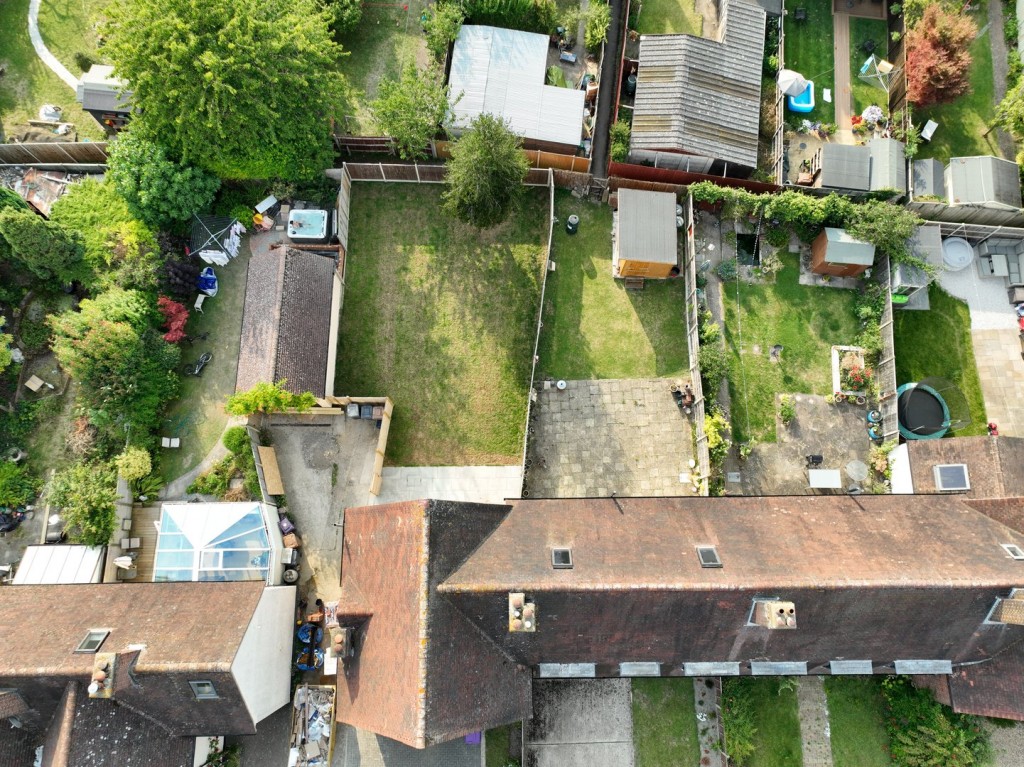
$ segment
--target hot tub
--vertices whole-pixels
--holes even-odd
[[[327,241],[329,216],[328,210],[302,209],[300,210],[292,210],[289,215],[287,230],[289,239],[295,242],[323,243]]]
[[[809,113],[815,108],[814,85],[814,81],[808,81],[807,86],[803,92],[796,96],[788,96],[788,107],[792,111],[802,113]]]
[[[949,237],[942,241],[943,262],[945,267],[948,271],[959,271],[969,266],[974,259],[975,254],[973,248],[967,240],[959,237]]]

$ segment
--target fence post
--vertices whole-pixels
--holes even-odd
[[[379,163],[378,161],[379,171],[381,175],[381,180],[383,181],[387,181],[387,178],[384,170],[383,165],[380,161]]]
[[[414,163],[414,167],[416,174],[417,183],[422,183],[420,177],[420,175],[418,167],[418,163]]]

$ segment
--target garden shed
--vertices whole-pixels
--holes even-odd
[[[107,128],[120,129],[126,124],[132,110],[131,101],[132,94],[124,81],[113,76],[114,67],[107,65],[93,65],[88,71],[82,74],[76,88],[76,99],[82,106],[83,110],[87,112],[102,125]]]
[[[971,157],[951,158],[945,172],[945,187],[948,194],[950,205],[983,207],[1007,210],[1016,210],[1021,208],[1022,203],[1019,166],[1014,162],[991,156]]]
[[[826,227],[812,243],[811,271],[816,274],[843,277],[859,276],[874,263],[874,245],[854,238],[844,229]]]
[[[526,148],[576,155],[582,140],[585,94],[583,90],[545,85],[549,40],[546,35],[487,26],[463,25],[454,43],[449,81],[452,116],[448,131],[457,136],[468,127],[473,119],[486,112],[506,120],[512,132],[523,138]]]
[[[613,274],[617,277],[641,277],[661,279],[671,276],[678,265],[676,215],[676,199],[674,194],[665,192],[653,192],[621,188],[618,192],[618,210],[615,219],[613,249]]]

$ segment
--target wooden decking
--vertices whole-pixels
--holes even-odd
[[[879,2],[875,0],[833,0],[833,14],[845,14],[856,17],[886,20],[885,7],[884,2]]]
[[[132,513],[132,525],[129,537],[138,537],[141,543],[136,560],[137,576],[131,582],[151,582],[153,578],[153,572],[157,538],[157,527],[160,517],[160,506],[139,508],[135,507]]]

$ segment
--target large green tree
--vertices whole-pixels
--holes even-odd
[[[111,146],[109,160],[109,177],[132,213],[154,229],[167,228],[177,223],[189,220],[192,214],[205,211],[212,202],[220,184],[218,177],[196,167],[175,163],[169,159],[163,147],[130,131],[121,135]]]
[[[51,481],[47,493],[48,502],[60,510],[73,541],[93,546],[102,546],[109,543],[115,532],[118,520],[116,510],[117,495],[116,488],[116,474],[107,464],[92,464],[78,463],[56,474]]]
[[[439,73],[432,69],[419,70],[411,63],[403,69],[399,80],[383,79],[378,88],[378,97],[369,105],[375,120],[382,131],[395,140],[401,157],[407,160],[426,156],[428,143],[436,134],[449,112],[447,90]]]
[[[169,148],[175,160],[198,166],[226,178],[312,178],[332,163],[329,121],[341,90],[337,66],[342,48],[331,39],[330,14],[317,0],[291,0],[282,4],[258,0],[125,0],[109,5],[104,51],[131,89],[133,102],[141,111],[133,119],[132,131]]]
[[[0,235],[8,244],[13,258],[22,266],[41,280],[55,280],[62,283],[69,283],[75,281],[90,282],[93,276],[91,271],[83,260],[84,248],[78,235],[55,223],[46,220],[28,210],[8,207],[0,211]]]
[[[530,166],[522,149],[522,143],[502,119],[489,114],[483,114],[474,119],[469,129],[452,145],[451,158],[447,164],[447,188],[443,195],[444,207],[449,214],[480,229],[493,227],[503,222],[518,205],[524,193],[523,184]]]

